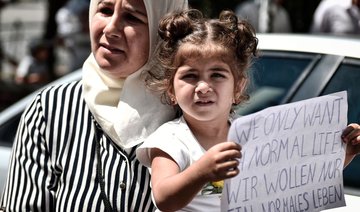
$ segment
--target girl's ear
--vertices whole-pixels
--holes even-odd
[[[247,80],[245,79],[243,79],[239,81],[236,85],[236,86],[234,90],[234,95],[233,104],[236,105],[240,104],[242,100],[243,95],[245,91],[247,83]]]
[[[176,97],[173,91],[173,89],[169,89],[168,91],[167,89],[167,94],[169,98],[171,105],[176,105],[177,104]]]

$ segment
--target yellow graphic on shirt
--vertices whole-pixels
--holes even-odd
[[[203,195],[217,194],[221,194],[222,192],[223,186],[224,188],[224,182],[222,179],[221,181],[211,182],[207,183],[202,190],[201,193]]]

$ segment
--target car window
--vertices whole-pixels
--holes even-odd
[[[11,147],[14,139],[21,116],[21,113],[20,113],[18,114],[17,114],[5,123],[1,125],[0,126],[0,146],[6,146]]]
[[[348,96],[348,123],[360,123],[360,86],[359,82],[360,76],[360,61],[353,59],[345,59],[324,89],[321,95],[324,95],[344,90],[347,90]],[[345,185],[355,187],[360,187],[360,183],[358,178],[360,171],[360,156],[357,156],[354,160],[344,171],[344,181]]]
[[[278,53],[264,52],[259,58],[255,60],[249,72],[250,83],[248,91],[250,98],[249,102],[243,105],[239,106],[236,110],[238,114],[243,115],[255,112],[270,106],[281,104],[284,97],[290,93],[292,87],[297,85],[307,74],[308,67],[314,59],[314,56],[305,54]]]
[[[0,112],[1,112],[8,107],[27,95],[33,91],[31,86],[25,85],[19,85],[14,83],[2,81],[0,80]]]
[[[348,59],[343,62],[333,76],[324,89],[321,95],[324,95],[344,90],[346,90],[348,94],[348,123],[356,122],[354,123],[360,123],[360,87],[359,83],[360,75],[360,61]]]

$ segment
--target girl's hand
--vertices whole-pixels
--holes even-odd
[[[357,124],[351,123],[353,124],[349,124],[345,130],[343,131],[342,138],[343,142],[347,144],[346,149],[346,155],[353,156],[360,153],[360,128],[359,124]]]
[[[224,142],[214,146],[207,151],[194,165],[196,164],[199,174],[203,176],[206,181],[217,181],[222,180],[236,176],[239,172],[238,166],[239,162],[238,161],[241,157],[241,146],[234,142]]]

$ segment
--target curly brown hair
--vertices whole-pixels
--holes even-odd
[[[255,30],[247,21],[239,19],[232,11],[226,10],[220,13],[219,19],[206,19],[199,10],[193,9],[188,10],[174,12],[162,18],[159,25],[158,34],[162,40],[156,50],[157,57],[156,64],[148,73],[145,80],[146,84],[150,89],[161,93],[163,103],[173,104],[169,95],[173,90],[173,81],[177,68],[183,64],[187,60],[195,59],[201,57],[210,57],[217,56],[230,65],[235,81],[234,89],[237,94],[235,104],[238,104],[249,98],[245,91],[248,79],[247,71],[251,63],[251,58],[257,54],[257,45],[258,41],[255,35]]]

